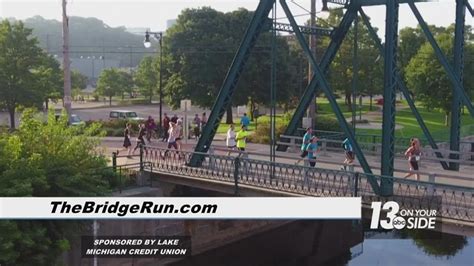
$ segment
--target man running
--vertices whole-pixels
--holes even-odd
[[[237,131],[236,138],[237,144],[236,145],[238,150],[241,151],[245,151],[246,145],[246,139],[248,136],[249,135],[247,131],[246,132],[246,128],[243,124],[241,127],[241,129],[238,133]]]

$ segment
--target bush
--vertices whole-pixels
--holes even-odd
[[[331,117],[323,116],[317,116],[316,119],[316,124],[315,126],[316,130],[329,131],[335,131],[339,132],[342,131],[342,130],[337,119]]]
[[[258,124],[258,128],[248,137],[248,141],[253,143],[270,144],[270,125],[269,121],[262,121],[264,122]],[[285,130],[287,125],[285,124],[277,124],[276,127],[276,138],[279,139],[279,136],[283,134]]]

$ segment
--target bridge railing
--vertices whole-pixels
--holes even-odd
[[[395,200],[405,207],[431,209],[436,209],[440,217],[466,221],[474,223],[474,189],[470,188],[400,178],[372,175],[380,185],[381,179],[389,179],[394,185],[393,196],[383,198],[375,193],[370,186],[368,174],[347,171],[326,169],[281,163],[277,163],[261,160],[249,159],[244,152],[238,156],[230,156],[210,154],[201,154],[204,159],[200,167],[189,167],[188,163],[191,157],[196,152],[188,151],[178,151],[146,146],[143,161],[151,163],[144,170],[176,175],[228,182],[234,186],[235,193],[239,195],[239,190],[244,186],[282,193],[300,194],[307,196],[340,197],[361,196],[364,202]]]

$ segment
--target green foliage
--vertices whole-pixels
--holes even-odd
[[[337,119],[331,117],[323,116],[318,116],[316,120],[315,128],[318,130],[327,131],[342,131],[342,130]]]
[[[151,98],[154,94],[158,87],[159,75],[159,64],[154,61],[152,57],[145,57],[140,63],[134,77],[135,82],[141,95],[143,95],[148,98],[151,104]]]
[[[99,125],[94,124],[88,127],[80,128],[67,126],[67,118],[64,114],[59,120],[55,120],[54,111],[50,110],[47,122],[37,119],[35,111],[28,109],[23,111],[20,127],[15,133],[0,135],[0,197],[47,197],[102,196],[110,194],[110,182],[114,176],[104,170],[96,171],[92,169],[103,169],[106,165],[106,160],[97,149],[99,142],[98,136],[102,136]],[[0,265],[55,265],[57,257],[70,246],[66,238],[81,231],[83,225],[79,222],[47,221],[0,221]]]
[[[383,86],[383,59],[381,60],[377,48],[361,18],[358,21],[358,53],[357,62],[358,66],[357,93],[365,95],[372,95],[381,93]],[[334,60],[329,69],[328,74],[331,87],[345,97],[345,102],[351,111],[352,96],[353,65],[354,41],[354,27],[347,34],[336,55]],[[328,20],[324,22],[320,20],[322,24],[338,25],[342,19],[343,13],[342,9],[332,11]],[[330,38],[324,38],[317,44],[320,52],[319,58],[321,58],[324,49],[328,46]]]
[[[87,85],[87,77],[80,73],[79,71],[74,70],[72,71],[71,72],[71,86],[73,90],[75,89],[79,91],[86,89]]]
[[[219,12],[211,8],[205,7],[197,9],[186,9],[179,16],[175,25],[168,30],[164,39],[164,52],[166,56],[166,84],[165,88],[169,103],[174,107],[178,107],[181,99],[189,98],[193,100],[193,104],[204,107],[210,107],[214,102],[222,85],[223,80],[241,41],[253,13],[241,8],[233,12],[225,13]],[[269,104],[270,86],[271,56],[270,50],[271,40],[271,34],[267,32],[261,35],[246,65],[232,100],[232,105],[247,104],[250,98],[256,103]],[[293,72],[288,69],[289,55],[289,47],[284,38],[278,37],[277,42],[277,76],[278,90],[277,97],[279,102],[286,103],[289,96],[293,94],[295,89],[291,76]]]
[[[111,106],[112,97],[123,93],[130,92],[133,86],[133,82],[132,78],[130,74],[123,71],[116,69],[113,68],[109,69],[105,69],[101,74],[98,81],[97,86],[96,92],[100,95],[104,96],[109,97],[109,102]]]
[[[10,115],[10,119],[14,117],[16,107],[19,105],[28,106],[40,106],[47,95],[56,90],[58,85],[58,65],[51,57],[47,57],[43,51],[38,46],[37,40],[31,36],[31,29],[26,28],[22,22],[12,24],[5,19],[0,25],[0,107],[6,108]],[[11,119],[10,124],[11,128],[15,128],[15,120]]]
[[[405,70],[405,75],[408,85],[415,93],[415,97],[423,103],[423,105],[431,110],[436,108],[440,109],[447,114],[451,112],[452,92],[453,85],[448,78],[444,69],[439,62],[435,53],[430,44],[426,42],[420,48],[415,56],[411,60]],[[438,44],[448,59],[453,57],[453,28],[440,28],[436,38]],[[474,73],[474,61],[470,60],[465,60],[464,73],[464,86],[466,91],[471,92],[474,85],[474,76],[467,73]],[[474,55],[474,45],[467,42],[464,48],[466,55]]]

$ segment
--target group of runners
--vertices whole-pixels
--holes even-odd
[[[303,159],[306,159],[311,167],[316,167],[316,155],[319,151],[318,142],[319,139],[315,136],[313,136],[313,132],[312,128],[307,128],[305,133],[303,137],[303,141],[301,147],[301,153],[300,157]],[[404,154],[408,160],[409,164],[409,172],[405,176],[405,178],[411,177],[412,175],[416,175],[416,180],[420,180],[420,176],[418,172],[419,168],[419,163],[421,156],[421,147],[420,140],[416,138],[411,138],[410,145],[407,149]],[[342,141],[342,147],[344,151],[345,155],[345,159],[342,164],[341,170],[347,171],[347,168],[353,165],[355,159],[353,147],[348,137]],[[298,160],[297,163],[298,164],[301,160]]]
[[[163,141],[167,141],[167,150],[164,155],[165,157],[171,147],[180,152],[182,146],[181,141],[183,137],[183,120],[179,118],[175,115],[170,119],[165,112],[163,122]],[[149,115],[147,122],[139,124],[139,127],[136,145],[132,151],[131,134],[131,124],[127,122],[124,132],[124,138],[123,147],[128,151],[127,155],[130,157],[141,145],[146,146],[145,137],[150,143],[153,133],[156,129],[156,125],[152,117]],[[249,135],[248,128],[250,124],[250,120],[245,112],[240,121],[240,129],[236,133],[234,124],[229,125],[226,135],[226,145],[229,150],[229,156],[231,151],[236,150],[242,152],[246,151],[247,139]],[[314,136],[312,128],[307,128],[302,141],[300,159],[295,163],[297,164],[302,160],[307,161],[311,167],[316,167],[317,154],[320,150],[318,143],[318,137]],[[409,172],[406,174],[405,179],[415,174],[417,180],[421,179],[418,172],[421,153],[421,147],[419,139],[412,137],[410,145],[404,154],[408,158],[409,166]],[[352,144],[348,138],[345,138],[341,144],[345,154],[345,159],[342,164],[341,170],[347,171],[347,168],[353,165],[355,158]],[[207,123],[206,113],[203,113],[201,118],[197,113],[192,123],[195,125],[194,132],[196,139],[200,136],[202,129]]]

